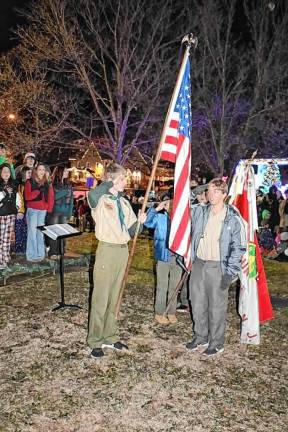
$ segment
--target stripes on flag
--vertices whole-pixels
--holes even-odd
[[[175,163],[176,159],[177,148],[178,142],[178,135],[179,117],[179,113],[177,112],[173,112],[167,129],[166,131],[164,143],[163,142],[161,153],[161,159]]]
[[[174,92],[178,92],[177,94],[173,94],[175,102],[171,107],[167,115],[166,128],[163,132],[164,138],[162,145],[160,157],[164,160],[175,163],[174,182],[174,194],[169,243],[170,250],[184,257],[186,268],[190,267],[191,216],[190,203],[190,182],[191,160],[191,129],[192,125],[191,104],[190,67],[189,55],[185,55]]]

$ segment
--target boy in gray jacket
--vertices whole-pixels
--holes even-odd
[[[203,346],[207,349],[202,353],[206,356],[213,356],[224,351],[224,340],[226,316],[228,300],[228,289],[232,279],[241,271],[241,259],[246,249],[246,245],[243,222],[237,210],[233,207],[224,203],[228,191],[227,184],[221,179],[215,178],[208,185],[208,195],[209,205],[195,206],[192,210],[192,229],[191,256],[193,264],[190,282],[190,296],[194,325],[194,339],[185,345],[190,350],[195,351]]]

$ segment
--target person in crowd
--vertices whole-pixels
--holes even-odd
[[[97,249],[93,277],[94,287],[91,302],[87,342],[91,350],[91,358],[98,358],[104,355],[103,348],[110,348],[118,351],[128,349],[127,345],[119,341],[117,335],[116,306],[128,258],[128,248],[127,243],[134,234],[137,224],[137,219],[128,201],[123,198],[123,192],[126,185],[126,170],[121,166],[115,163],[108,166],[105,173],[105,181],[88,193],[88,201],[95,224],[95,236],[99,240]],[[141,213],[138,217],[138,221],[143,224],[147,215]]]
[[[279,208],[279,202],[277,198],[277,187],[273,184],[269,189],[268,193],[264,198],[262,202],[262,210],[266,209],[270,211],[271,215],[269,219],[269,226],[273,235],[275,234],[276,230],[279,225],[280,221]]]
[[[207,204],[208,200],[207,199],[207,195],[208,185],[206,184],[201,184],[203,185],[199,185],[192,189],[191,197],[194,197],[193,205],[195,205],[199,204],[203,205]]]
[[[171,221],[169,213],[172,207],[171,194],[164,194],[159,204],[155,207],[150,207],[147,214],[147,218],[144,226],[154,229],[154,256],[157,261],[156,270],[157,279],[155,305],[155,320],[159,323],[165,325],[170,323],[173,324],[177,322],[176,311],[177,299],[177,295],[174,296],[174,300],[170,302],[170,301],[181,278],[182,273],[182,269],[176,260],[177,256],[170,251],[168,247]],[[166,317],[164,314],[169,303],[171,303]]]
[[[18,174],[18,184],[19,182],[18,191],[19,195],[21,199],[21,205],[22,211],[19,210],[19,214],[17,217],[15,224],[15,251],[16,255],[20,255],[25,254],[26,250],[27,242],[27,222],[26,220],[25,209],[24,190],[26,181],[31,179],[32,170],[28,166],[24,166]],[[21,173],[21,178],[20,176]]]
[[[48,176],[48,173],[43,163],[39,162],[36,168],[33,169],[31,179],[26,181],[25,185],[24,194],[27,210],[26,215],[28,232],[27,235],[27,241],[26,256],[27,260],[33,262],[42,261],[45,257],[45,247],[43,233],[36,227],[44,225],[46,213],[51,213],[54,205],[54,193],[52,184],[47,180]]]
[[[69,180],[69,172],[66,166],[57,166],[54,171],[52,177],[52,181],[54,192],[54,205],[52,213],[48,213],[47,218],[47,225],[60,224],[68,223],[67,222],[71,216],[73,211],[73,189],[70,181]],[[58,242],[49,238],[48,237],[49,250],[48,255],[51,259],[55,259],[59,253]]]
[[[80,227],[80,220],[79,211],[80,207],[83,203],[85,197],[83,196],[85,195],[80,195],[76,200],[76,201],[74,205],[74,212],[76,219],[76,226],[79,227]]]
[[[224,203],[228,190],[227,184],[221,179],[215,178],[208,185],[208,196],[209,204],[195,206],[192,210],[192,233],[191,248],[192,270],[190,281],[190,296],[194,325],[194,338],[185,346],[190,350],[195,351],[200,348],[206,348],[203,354],[210,357],[223,352],[224,348],[226,315],[228,299],[228,289],[232,279],[241,271],[241,260],[246,248],[245,230],[243,221],[235,208]]]
[[[190,188],[192,189],[196,187],[197,185],[198,187],[198,176],[196,175],[191,175],[190,184]]]
[[[141,204],[138,203],[138,199],[137,196],[133,195],[132,198],[131,202],[131,206],[136,216],[138,215],[139,211],[141,208]]]
[[[284,193],[285,199],[282,200],[279,205],[279,212],[280,220],[279,227],[282,229],[288,228],[288,189],[286,189]]]
[[[262,215],[261,226],[261,230],[259,230],[259,243],[261,250],[262,253],[266,256],[267,256],[275,249],[276,245],[274,235],[273,235],[269,226],[270,212],[267,210],[263,210]]]
[[[84,198],[79,206],[79,226],[81,230],[81,231],[85,232],[88,227],[90,232],[94,231],[93,230],[93,220],[90,207],[89,207],[87,198]]]
[[[14,167],[12,163],[7,156],[7,148],[5,144],[4,143],[0,143],[0,165],[5,164],[3,163],[7,163],[10,165],[11,177],[13,179],[17,178],[16,177]]]
[[[32,171],[35,165],[36,161],[36,157],[34,153],[33,152],[29,152],[25,154],[22,164],[17,166],[15,170],[16,175],[17,179],[19,175],[21,179],[21,172],[24,167],[25,167],[31,170]]]
[[[17,183],[12,177],[11,165],[8,163],[4,163],[0,165],[0,269],[6,269],[10,260],[10,254],[11,236],[14,229],[15,220],[18,213],[17,205],[20,205],[20,203],[17,199]]]

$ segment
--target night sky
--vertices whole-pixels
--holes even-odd
[[[4,52],[8,50],[17,44],[13,31],[17,26],[17,24],[23,24],[23,19],[17,14],[16,9],[24,8],[26,4],[28,4],[30,0],[0,0],[0,52]]]

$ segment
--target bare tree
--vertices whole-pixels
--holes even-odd
[[[18,57],[19,52],[15,49],[6,56],[0,57],[0,115],[1,121],[0,140],[5,141],[14,152],[24,151],[28,149],[36,150],[40,148],[50,147],[60,136],[63,129],[64,121],[63,110],[59,103],[59,99],[55,97],[52,87],[49,86],[45,79],[45,74],[40,71],[31,71],[27,68],[23,69]],[[66,115],[70,112],[68,108]]]
[[[275,117],[276,112],[284,108],[284,102],[287,97],[287,65],[286,40],[287,30],[287,10],[281,8],[280,2],[271,12],[266,1],[245,1],[243,10],[236,0],[207,0],[203,2],[192,2],[190,11],[199,18],[196,32],[199,38],[198,54],[194,63],[193,73],[194,93],[194,146],[197,160],[203,159],[213,171],[222,174],[226,165],[231,166],[234,160],[245,157],[248,148],[258,146],[264,155],[264,138],[267,144],[267,129]],[[241,26],[242,34],[236,29],[237,19],[242,21]],[[267,126],[264,134],[263,123]]]
[[[160,0],[157,4],[151,0],[145,1],[145,8],[141,0],[43,0],[40,4],[35,2],[25,14],[30,26],[18,30],[21,42],[20,47],[22,62],[25,68],[43,71],[49,83],[66,94],[75,102],[74,114],[66,116],[64,127],[68,133],[75,133],[78,138],[92,139],[96,134],[108,138],[99,150],[105,155],[124,164],[130,157],[148,156],[152,146],[160,132],[163,120],[162,104],[167,105],[170,95],[165,91],[169,86],[177,65],[175,58],[175,41],[179,42],[180,37],[185,31],[181,22],[181,7],[176,15],[172,0]]]

